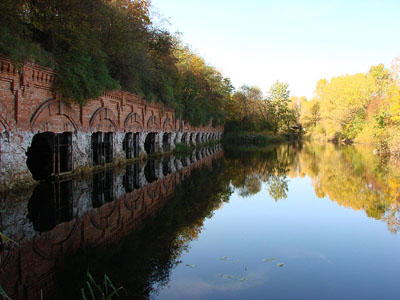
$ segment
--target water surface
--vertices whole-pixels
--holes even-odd
[[[19,246],[6,247],[1,256],[9,260],[23,251],[39,252],[42,259],[41,263],[28,262],[37,272],[21,272],[30,278],[29,284],[12,284],[27,293],[43,288],[46,276],[31,279],[33,273],[41,274],[38,268],[51,260],[52,288],[46,290],[53,299],[79,299],[79,287],[83,285],[87,270],[97,279],[107,274],[117,286],[123,286],[122,298],[133,299],[398,299],[398,274],[400,267],[400,216],[399,207],[400,169],[394,161],[383,161],[373,155],[371,149],[358,146],[337,147],[333,145],[295,144],[261,148],[225,148],[224,157],[214,151],[204,152],[158,164],[151,161],[141,168],[147,180],[145,187],[141,183],[140,167],[126,169],[121,176],[102,174],[100,179],[90,179],[86,205],[67,205],[72,201],[78,202],[74,195],[49,206],[41,207],[37,191],[28,203],[20,202],[13,206],[35,205],[23,226],[37,224],[24,231],[8,222],[4,229],[12,236],[24,235]],[[69,243],[54,240],[57,232],[74,232],[77,222],[82,222],[81,234],[74,234]],[[52,222],[37,222],[48,208]],[[8,221],[11,217],[7,212],[23,211],[6,207],[2,217]],[[9,263],[7,271],[11,272],[16,267]],[[52,241],[51,246],[42,242],[44,238]],[[127,215],[126,207],[130,208],[131,215]],[[2,285],[8,285],[3,276]],[[176,168],[178,160],[182,168]],[[91,226],[102,229],[90,230]],[[108,182],[113,182],[111,190]]]

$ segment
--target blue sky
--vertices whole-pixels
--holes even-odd
[[[225,76],[230,77],[236,89],[242,84],[257,85],[265,92],[277,80],[288,82],[292,95],[311,97],[317,81],[322,78],[368,71],[370,66],[383,63],[389,68],[393,59],[400,55],[400,0],[365,0],[311,1],[277,0],[273,1],[249,0],[245,1],[231,0],[152,0],[153,10],[170,23],[162,22],[172,32],[178,31],[182,33],[182,39],[211,64],[218,68]]]

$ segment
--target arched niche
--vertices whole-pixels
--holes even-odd
[[[42,103],[35,111],[32,115],[30,119],[30,125],[32,132],[52,132],[56,133],[69,132],[74,132],[80,130],[81,128],[78,117],[71,106],[63,101],[53,99],[49,99]]]
[[[146,125],[148,130],[152,130],[156,131],[160,129],[159,118],[157,116],[156,117],[152,111],[151,114],[147,120]]]
[[[163,122],[163,127],[162,125],[163,131],[169,132],[173,132],[174,131],[173,124],[171,118],[167,117],[166,117]]]
[[[132,113],[129,113],[125,120],[124,125],[125,132],[140,132],[143,130],[142,123],[143,118],[142,117],[139,113],[135,112],[130,112]]]
[[[95,111],[90,119],[89,125],[90,131],[95,132],[113,132],[117,131],[118,127],[118,122],[116,117],[112,111],[111,109],[107,108],[100,107]]]
[[[0,133],[5,131],[9,131],[11,128],[15,128],[16,126],[15,121],[12,117],[12,113],[9,111],[4,103],[0,103]]]

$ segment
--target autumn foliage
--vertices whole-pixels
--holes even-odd
[[[140,95],[150,101],[160,101],[176,109],[177,115],[195,125],[207,124],[212,120],[216,125],[224,122],[226,115],[223,108],[224,104],[229,98],[232,87],[229,80],[187,47],[175,36],[166,30],[153,24],[150,15],[151,2],[147,0],[1,0],[0,5],[0,53],[19,64],[31,61],[56,69],[61,79],[59,87],[65,97],[83,105],[90,99],[99,97],[103,91],[120,88]]]

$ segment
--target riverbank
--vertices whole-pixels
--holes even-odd
[[[373,153],[376,155],[386,159],[391,158],[396,160],[400,160],[400,133],[398,129],[394,128],[390,128],[390,129],[380,135],[373,135],[372,133],[359,136],[353,139],[348,138],[332,137],[330,138],[326,135],[311,132],[304,135],[304,140],[314,141],[320,143],[332,143],[338,145],[348,145],[352,144],[359,145],[363,145],[371,147]]]
[[[278,144],[289,141],[301,139],[301,137],[296,136],[289,134],[274,134],[270,132],[265,131],[261,132],[243,131],[237,131],[233,132],[229,132],[224,134],[222,141],[224,144],[237,145],[258,145],[262,146],[263,145]]]

